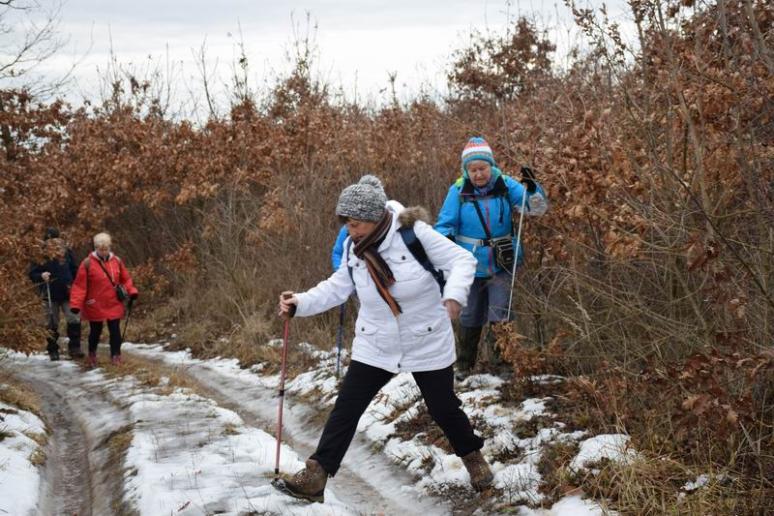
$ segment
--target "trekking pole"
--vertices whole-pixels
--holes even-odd
[[[275,474],[275,479],[279,478],[280,452],[282,433],[282,429],[284,397],[284,389],[286,373],[287,351],[288,347],[290,319],[295,311],[295,306],[293,306],[288,314],[285,314],[281,368],[279,388],[279,398],[276,437],[276,451]],[[283,294],[283,299],[289,299],[293,294]]]
[[[512,307],[513,291],[515,285],[516,267],[518,261],[519,253],[521,249],[521,241],[523,224],[526,201],[528,193],[527,189],[525,188],[522,198],[519,221],[517,236],[517,245],[514,259],[514,263],[512,273],[512,278],[507,316],[510,318],[511,310]]]
[[[336,379],[340,378],[341,352],[342,348],[343,334],[344,330],[345,308],[345,303],[340,305],[339,310],[339,323],[337,333],[337,337],[336,341],[337,347]]]
[[[123,331],[121,335],[121,340],[122,344],[125,340],[125,337],[129,321],[133,303],[131,297],[127,305],[127,309],[126,318]]]
[[[48,306],[49,318],[52,319],[48,322],[53,322],[53,312],[51,296],[50,290],[50,286],[48,282],[46,282],[46,286],[47,298]]]
[[[48,306],[49,325],[53,332],[58,333],[58,325],[55,325],[55,319],[54,315],[50,289],[50,284],[47,280],[46,287]]]

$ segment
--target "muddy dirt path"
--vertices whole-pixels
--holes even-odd
[[[130,509],[123,504],[123,457],[111,443],[111,438],[128,426],[128,418],[123,409],[115,402],[75,363],[67,361],[55,362],[32,358],[14,359],[3,364],[6,372],[25,384],[40,397],[43,417],[50,431],[49,440],[45,448],[46,460],[43,470],[37,514],[56,516],[83,516],[132,513]]]

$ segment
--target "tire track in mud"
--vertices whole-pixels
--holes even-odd
[[[451,514],[451,509],[444,501],[428,496],[418,496],[415,491],[403,487],[415,485],[415,479],[405,471],[385,457],[373,451],[373,444],[356,434],[345,460],[335,478],[329,480],[328,489],[332,489],[339,499],[365,514],[438,515]],[[273,436],[276,430],[276,415],[278,399],[275,391],[254,383],[245,382],[198,363],[176,365],[165,362],[155,353],[129,347],[123,351],[136,360],[158,365],[184,375],[187,381],[195,385],[200,394],[213,400],[221,406],[236,413],[249,425],[263,430]],[[286,397],[283,421],[283,441],[303,456],[311,455],[321,434],[324,421],[320,421],[319,409]]]
[[[15,358],[4,364],[5,371],[27,386],[40,397],[43,418],[49,430],[49,439],[45,447],[46,461],[41,473],[41,485],[36,515],[71,516],[127,515],[136,513],[124,500],[124,456],[128,440],[118,438],[131,430],[126,411],[108,397],[97,381],[91,382],[75,362],[51,362],[41,357]]]

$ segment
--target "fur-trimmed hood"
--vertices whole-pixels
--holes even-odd
[[[398,216],[398,222],[401,227],[413,227],[416,222],[421,221],[431,225],[429,213],[424,207],[420,206],[406,207]]]

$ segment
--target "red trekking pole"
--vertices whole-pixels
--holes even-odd
[[[277,423],[276,438],[276,451],[275,474],[275,480],[279,479],[280,449],[281,445],[284,399],[284,391],[286,372],[287,352],[288,348],[290,320],[295,312],[295,305],[292,305],[290,311],[285,316],[282,353],[280,378],[279,387],[279,399]],[[283,299],[289,299],[293,295],[289,293],[283,293]]]

